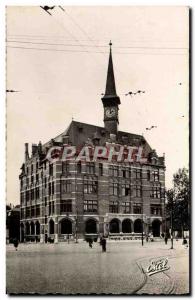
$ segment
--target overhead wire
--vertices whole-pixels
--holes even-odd
[[[63,39],[69,41],[77,41],[78,45],[59,43],[54,43],[29,41],[23,40],[25,41],[17,41],[15,37],[14,40],[7,40],[7,42],[12,43],[26,44],[39,45],[57,46],[74,47],[80,47],[84,50],[78,49],[80,50],[67,49],[45,48],[30,47],[16,46],[12,46],[8,45],[7,48],[12,48],[24,50],[49,51],[66,52],[74,53],[77,52],[89,53],[91,57],[91,53],[108,54],[108,51],[100,51],[99,47],[100,48],[107,48],[109,46],[97,45],[96,40],[92,39],[88,34],[74,19],[65,9],[65,13],[87,38],[86,40],[82,39],[83,40],[79,39],[62,24],[54,17],[54,14],[52,14],[52,18],[71,36],[73,40],[62,37],[64,36],[59,37],[53,36],[55,37],[40,35],[9,35],[9,37],[17,36],[24,37],[21,39],[28,39],[26,38],[35,39],[49,39],[53,38],[58,39]],[[134,49],[139,50],[137,49],[157,50],[186,50],[189,48],[183,47],[169,47],[147,46],[113,46],[113,48],[117,49]],[[186,55],[186,53],[174,53],[171,51],[171,53],[167,53],[161,52],[162,53],[134,52],[119,52],[115,51],[114,54],[128,55],[182,55]],[[85,48],[88,47],[96,47],[99,51],[92,51]],[[93,45],[85,44],[81,43],[86,41],[90,41]]]
[[[189,48],[175,47],[153,47],[135,46],[125,46],[127,47],[121,46],[114,46],[111,48],[128,49],[150,49],[167,50],[186,50]],[[12,40],[7,40],[7,42],[21,43],[38,44],[54,45],[65,46],[70,46],[77,47],[81,45],[72,44],[56,43],[40,42],[30,41]],[[89,47],[105,48],[109,47],[106,45],[96,45],[86,44],[82,44],[82,46]]]
[[[11,46],[7,45],[7,48],[11,48],[31,50],[37,50],[44,51],[42,50],[48,51],[52,51],[69,52],[73,52],[71,53],[77,52],[96,53],[103,53],[108,54],[108,51],[90,51],[85,49],[83,50],[75,50],[71,49],[71,50],[66,49],[62,49],[46,48],[27,47],[17,46]],[[153,53],[135,52],[115,52],[115,54],[128,55],[126,54],[139,55],[186,55],[186,53]]]

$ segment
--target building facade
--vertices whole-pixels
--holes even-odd
[[[144,234],[152,233],[156,238],[163,232],[165,177],[165,168],[164,157],[159,157],[147,142],[143,136],[125,132],[118,131],[120,98],[117,96],[114,75],[111,44],[107,75],[106,89],[102,101],[104,109],[104,127],[95,126],[84,123],[73,121],[64,132],[44,145],[40,142],[32,145],[32,152],[30,156],[27,142],[25,146],[25,159],[21,168],[20,179],[20,202],[21,208],[20,237],[21,241],[37,241],[44,242],[48,240],[56,242],[63,241],[68,238],[76,239],[91,236],[96,237],[103,234],[112,238],[126,238],[130,239],[139,238]],[[114,160],[110,161],[104,157],[94,161],[76,161],[74,157],[65,162],[57,152],[54,160],[48,160],[48,152],[55,147],[63,148],[66,144],[80,149],[87,145],[93,149],[96,145],[107,147],[114,146],[117,150],[119,146],[132,147],[142,147],[145,163],[135,160],[128,162]]]

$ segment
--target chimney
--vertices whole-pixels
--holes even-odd
[[[42,153],[42,145],[41,141],[39,141],[38,148],[38,154],[41,155]]]
[[[25,160],[26,162],[29,158],[28,145],[28,143],[25,143]]]
[[[37,144],[32,144],[32,156],[34,156],[37,152],[38,148]]]

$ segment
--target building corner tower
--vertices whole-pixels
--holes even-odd
[[[104,108],[104,126],[107,132],[117,135],[119,121],[118,114],[120,102],[120,98],[117,96],[116,91],[114,74],[112,56],[112,51],[111,47],[112,45],[111,40],[109,44],[110,46],[110,50],[108,67],[107,76],[106,87],[104,96],[102,97],[102,101]]]

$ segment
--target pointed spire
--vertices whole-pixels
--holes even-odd
[[[113,66],[112,55],[112,44],[111,40],[109,44],[110,48],[109,61],[107,75],[107,80],[106,85],[105,96],[116,96],[116,91],[115,82]]]
[[[112,56],[112,42],[110,41],[109,45],[110,47],[109,60],[107,73],[107,77],[105,93],[103,97],[102,96],[102,101],[104,105],[109,105],[113,104],[111,102],[112,100],[114,106],[114,104],[120,104],[120,98],[117,96],[116,91],[115,82],[113,65]]]

